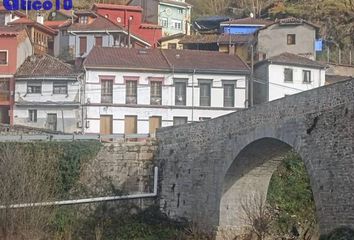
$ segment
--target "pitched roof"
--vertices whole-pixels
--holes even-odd
[[[236,25],[259,25],[266,26],[271,24],[275,22],[267,19],[255,18],[247,17],[249,18],[235,19],[227,21],[220,23],[223,25],[231,24]]]
[[[327,66],[326,65],[316,61],[314,61],[308,58],[296,55],[297,54],[287,53],[282,53],[282,54],[275,56],[274,56],[263,61],[257,63],[256,65],[260,64],[264,62],[268,62],[272,64],[289,65],[298,66],[302,66],[312,68],[324,68]]]
[[[278,19],[272,23],[267,25],[261,29],[264,29],[275,24],[279,24],[281,26],[297,25],[301,25],[306,24],[313,27],[314,28],[318,30],[320,27],[315,24],[312,23],[308,21],[302,19],[291,17],[288,18]]]
[[[49,55],[34,55],[27,58],[25,62],[21,65],[19,69],[17,70],[16,77],[74,77],[79,74],[72,66],[63,62],[57,58],[53,57]]]
[[[187,35],[183,37],[179,43],[182,44],[218,44],[216,43],[223,44],[227,44],[231,41],[232,44],[242,44],[247,43],[253,40],[254,36],[250,34],[251,35],[245,34],[204,34],[200,35]]]
[[[127,70],[144,70],[187,71],[191,71],[195,70],[199,71],[224,73],[227,72],[240,72],[249,73],[249,68],[239,57],[213,51],[176,50],[148,49],[105,48],[99,47],[95,47],[86,58],[84,65],[88,68],[107,68]]]
[[[0,26],[0,36],[7,35],[11,35],[15,36],[19,34],[21,31],[25,29],[25,27],[21,26]]]
[[[68,30],[71,31],[93,31],[116,30],[122,30],[124,29],[120,26],[113,23],[113,22],[106,18],[98,14],[95,14],[95,18],[91,23],[83,24],[76,22],[69,27]]]
[[[345,76],[335,75],[326,74],[326,83],[328,84],[332,84],[337,82],[349,80],[354,78],[354,77],[349,76]]]
[[[63,27],[66,27],[71,25],[71,20],[64,20],[60,21],[46,21],[45,20],[44,25],[53,29],[59,29]]]
[[[57,32],[53,29],[49,27],[35,21],[30,19],[31,18],[26,17],[22,17],[14,21],[7,23],[10,25],[19,25],[32,26],[35,28],[40,29],[40,30],[45,32],[51,35],[55,35],[56,33]]]
[[[185,35],[184,33],[179,33],[175,34],[163,37],[159,39],[159,42],[169,41],[170,40],[183,38]]]
[[[140,6],[131,6],[127,5],[113,4],[100,3],[96,3],[93,5],[93,9],[95,8],[112,9],[121,9],[133,11],[143,11],[142,7]]]

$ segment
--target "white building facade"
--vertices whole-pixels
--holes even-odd
[[[81,132],[82,128],[82,115],[80,89],[81,85],[80,74],[75,72],[71,67],[48,55],[42,56],[34,56],[23,64],[16,75],[15,94],[14,119],[14,124],[19,125],[56,131],[67,133],[74,133]]]
[[[326,70],[325,65],[322,64],[303,57],[288,53],[285,53],[258,63],[255,66],[254,95],[254,102],[259,103],[276,100],[284,97],[326,85],[325,84],[325,74]]]
[[[154,134],[157,128],[188,123],[198,121],[202,121],[234,112],[247,106],[247,90],[246,81],[248,74],[248,68],[244,67],[241,71],[234,70],[226,72],[222,71],[215,71],[211,72],[207,69],[184,70],[175,68],[167,69],[158,68],[158,61],[155,69],[134,69],[126,70],[114,67],[107,68],[103,65],[94,67],[87,63],[85,82],[85,114],[86,124],[85,133],[118,134]],[[150,51],[158,54],[161,50],[151,50]],[[129,49],[117,50],[115,51],[129,51]],[[104,54],[104,51],[99,53]]]

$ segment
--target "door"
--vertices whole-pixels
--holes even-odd
[[[101,115],[100,118],[100,134],[103,135],[112,135],[113,133],[113,119],[112,115]]]
[[[155,116],[149,118],[149,132],[151,137],[155,137],[156,130],[161,127],[161,117]]]
[[[137,132],[137,116],[125,116],[125,134],[127,135],[132,134],[136,134]]]
[[[47,128],[53,131],[57,131],[57,114],[47,114]]]

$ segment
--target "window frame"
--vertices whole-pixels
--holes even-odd
[[[310,84],[312,83],[311,74],[311,70],[303,70],[302,72],[302,76],[303,80],[302,78],[304,84]],[[305,81],[305,76],[308,76],[308,81]]]
[[[177,126],[181,125],[188,124],[188,117],[176,116],[177,117],[173,117],[173,126]],[[183,123],[181,123],[177,124],[177,120],[184,120]]]
[[[150,83],[150,105],[162,105],[162,81],[155,80],[151,80]],[[158,104],[157,101],[154,99],[158,99],[160,100]],[[156,87],[152,85],[156,85],[158,87]]]
[[[211,107],[212,84],[212,80],[198,80],[199,94],[199,105],[202,107]],[[202,86],[205,86],[203,85],[207,85],[209,86],[208,89],[209,96],[203,96],[202,95]],[[201,103],[204,101],[202,98],[206,98],[208,97],[208,104]]]
[[[167,28],[168,26],[168,18],[162,17],[160,19],[160,25],[163,27]]]
[[[181,20],[177,20],[173,19],[172,21],[171,19],[172,27],[172,28],[178,30],[182,30],[183,28],[182,29],[183,21]],[[178,26],[180,27],[175,27]]]
[[[296,45],[296,34],[287,34],[287,45]]]
[[[223,106],[226,107],[231,107],[231,108],[235,107],[235,92],[236,84],[234,82],[228,81],[223,81]],[[225,101],[227,100],[226,95],[226,90],[225,92],[226,88],[225,90],[226,87],[231,87],[232,91],[232,96],[228,98],[230,98],[233,100]],[[228,103],[231,103],[229,106]]]
[[[5,53],[6,55],[5,54],[6,60],[5,59],[6,62],[5,63],[1,63],[0,61],[0,66],[6,66],[10,63],[9,62],[8,50],[0,50],[0,53]]]
[[[178,106],[186,106],[187,104],[187,93],[188,83],[188,79],[176,79],[174,80],[174,84],[175,92],[174,90],[175,96],[175,105]],[[184,86],[183,90],[181,87],[182,93],[182,95],[179,95],[177,93],[177,85],[180,85],[178,84],[183,84]],[[182,96],[183,100],[181,101],[178,100],[178,97],[181,96]]]
[[[42,94],[42,81],[28,81],[27,84],[26,89],[27,87],[27,92],[25,93],[30,94]],[[29,91],[30,88],[38,88],[39,86],[39,91]],[[32,83],[32,87],[31,85]],[[38,86],[35,86],[36,85]]]
[[[126,104],[137,104],[138,102],[137,89],[138,91],[138,81],[136,80],[127,80],[125,81],[126,89]],[[135,83],[131,85],[134,87],[130,88],[129,84],[130,84],[133,83]],[[134,101],[130,101],[130,98],[134,98]]]
[[[112,104],[113,102],[113,92],[114,80],[112,79],[100,79],[101,87],[101,103],[104,104]],[[105,83],[109,83],[106,87]]]
[[[284,82],[287,83],[293,83],[294,79],[294,72],[292,68],[284,68],[284,73],[283,71],[284,78]],[[291,80],[287,80],[287,76],[286,78],[287,74],[286,73],[287,71],[291,72]]]
[[[53,95],[67,95],[68,93],[68,83],[66,82],[53,82]],[[54,89],[58,88],[58,86],[56,86],[54,85],[60,85],[61,84],[61,86],[59,86],[59,92]],[[61,91],[64,86],[65,86],[65,91],[63,92]]]
[[[30,122],[37,123],[38,119],[38,114],[37,109],[28,109],[28,121]]]

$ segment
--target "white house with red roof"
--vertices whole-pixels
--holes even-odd
[[[248,107],[246,79],[250,72],[249,68],[240,58],[217,52],[184,50],[140,49],[112,48],[105,48],[95,47],[87,57],[84,63],[84,67],[86,71],[85,83],[84,102],[85,133],[118,134],[154,134],[156,128],[207,120]]]

